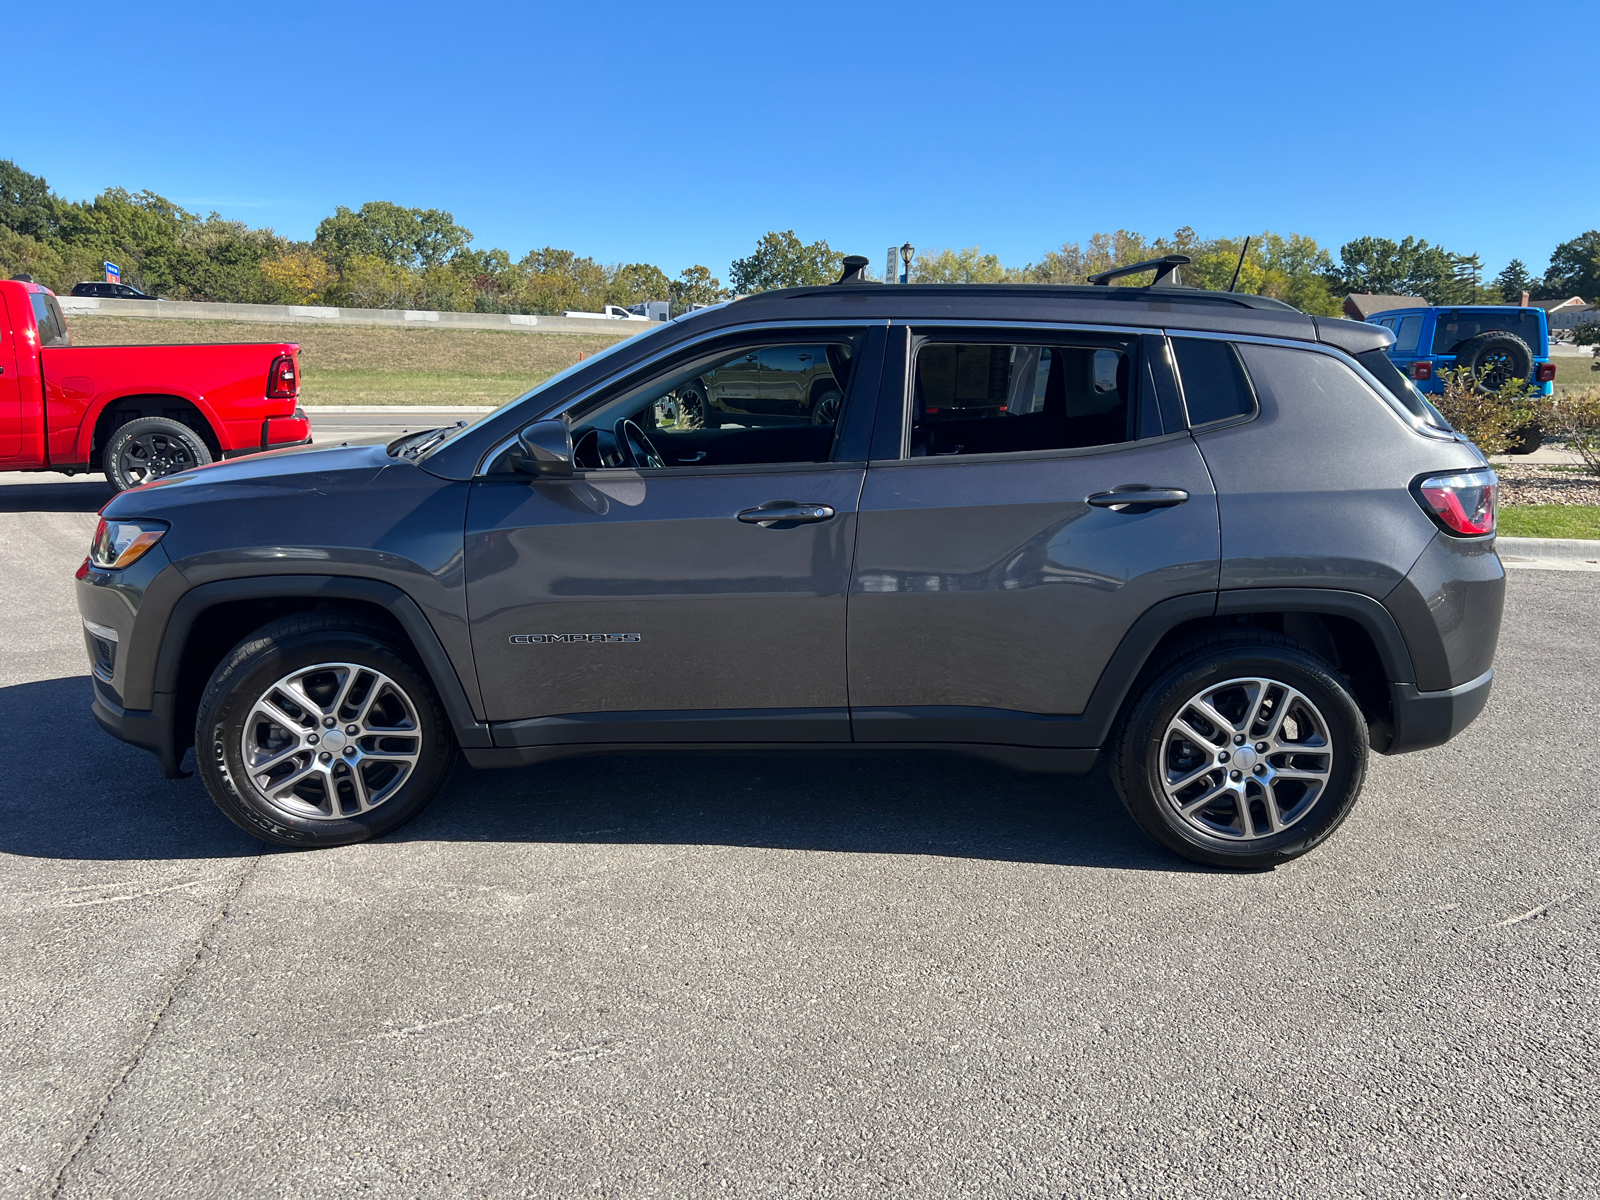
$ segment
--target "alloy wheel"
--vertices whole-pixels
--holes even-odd
[[[150,432],[130,439],[118,454],[121,473],[132,487],[196,466],[197,460],[190,447],[179,438],[160,432]]]
[[[1165,799],[1183,822],[1208,835],[1240,842],[1269,838],[1300,822],[1327,792],[1333,765],[1334,745],[1327,720],[1307,695],[1281,682],[1262,678],[1238,678],[1210,686],[1187,701],[1168,724],[1160,748],[1160,781]]]
[[[262,797],[298,817],[333,820],[364,814],[392,798],[414,773],[422,753],[422,730],[413,702],[393,679],[369,667],[346,663],[330,663],[301,668],[270,685],[253,704],[242,732],[240,750],[249,782]]]

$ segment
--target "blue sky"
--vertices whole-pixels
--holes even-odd
[[[771,227],[881,261],[886,245],[981,247],[1016,266],[1096,231],[1126,227],[1154,236],[1188,223],[1204,236],[1273,230],[1309,234],[1331,249],[1357,235],[1417,236],[1484,257],[1491,273],[1516,256],[1541,273],[1555,244],[1600,224],[1600,127],[1591,119],[1592,45],[1574,11],[1486,4],[984,3],[725,5],[593,1],[561,4],[49,5],[8,24],[9,62],[37,64],[31,111],[7,121],[0,150],[75,200],[119,184],[305,238],[334,207],[378,199],[450,210],[483,247],[561,246],[608,261],[654,261],[672,272],[700,261],[720,276]]]

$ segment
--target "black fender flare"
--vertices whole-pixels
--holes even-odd
[[[438,694],[460,744],[464,747],[488,747],[493,744],[487,723],[478,720],[458,672],[420,606],[400,588],[380,581],[347,576],[273,575],[221,580],[198,585],[184,594],[173,607],[163,632],[153,680],[156,695],[177,693],[183,653],[196,622],[208,610],[220,604],[244,600],[282,598],[346,599],[376,604],[392,614],[409,637]]]
[[[1134,622],[1107,663],[1080,718],[1081,723],[1071,745],[1103,746],[1130,692],[1162,638],[1186,622],[1207,617],[1255,613],[1297,612],[1344,617],[1353,620],[1372,640],[1391,685],[1414,683],[1415,675],[1411,654],[1394,618],[1380,602],[1365,594],[1335,589],[1307,588],[1248,588],[1179,596],[1155,604]]]

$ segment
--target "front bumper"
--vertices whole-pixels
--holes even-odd
[[[1443,744],[1465,729],[1482,711],[1489,699],[1494,673],[1491,668],[1478,677],[1458,686],[1439,691],[1421,691],[1412,683],[1390,683],[1393,723],[1393,733],[1387,745],[1381,745],[1375,739],[1373,748],[1381,753],[1396,754],[1431,748]]]
[[[97,677],[93,677],[94,693],[92,712],[102,729],[120,740],[155,753],[167,778],[176,779],[188,777],[188,773],[183,771],[175,747],[174,727],[175,719],[175,698],[172,694],[154,693],[152,710],[134,710],[123,708],[111,688]]]

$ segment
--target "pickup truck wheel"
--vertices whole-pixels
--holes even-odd
[[[1273,633],[1223,634],[1187,647],[1158,668],[1122,723],[1113,746],[1111,772],[1118,791],[1133,818],[1153,838],[1181,856],[1203,864],[1240,869],[1270,868],[1303,855],[1329,837],[1350,812],[1363,783],[1368,749],[1366,723],[1357,704],[1334,669],[1298,643]]]
[[[127,422],[115,430],[105,446],[102,465],[107,478],[114,490],[119,492],[183,470],[212,463],[213,459],[202,438],[187,426],[169,418],[145,417]]]
[[[387,641],[383,630],[347,614],[313,612],[292,615],[266,625],[237,646],[214,671],[199,706],[195,738],[197,766],[206,789],[223,813],[247,832],[274,844],[309,848],[350,844],[385,834],[418,814],[442,789],[455,755],[454,738],[425,673]]]
[[[834,388],[829,388],[817,396],[812,409],[812,425],[836,425],[842,403],[842,393]]]
[[[676,428],[683,429],[696,429],[708,427],[709,403],[705,389],[697,380],[679,387],[676,392],[678,408]]]
[[[1533,357],[1530,347],[1520,337],[1505,331],[1490,331],[1466,340],[1456,349],[1456,367],[1470,369],[1478,378],[1478,391],[1493,392],[1512,380],[1527,380],[1531,377]]]

